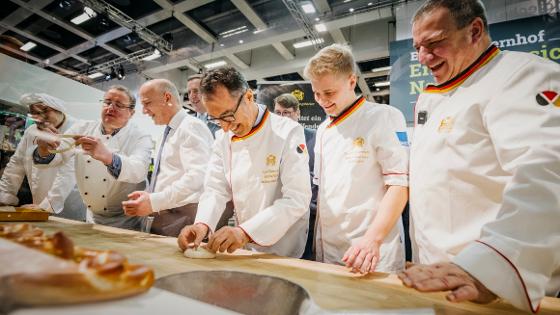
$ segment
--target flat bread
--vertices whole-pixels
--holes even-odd
[[[13,206],[0,206],[0,212],[15,212],[16,210],[17,209]]]
[[[189,258],[198,259],[209,259],[216,258],[216,254],[207,249],[200,246],[196,247],[198,248],[187,248],[184,252],[184,256]]]

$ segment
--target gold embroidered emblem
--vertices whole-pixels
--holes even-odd
[[[269,166],[274,166],[276,163],[276,156],[272,154],[271,154],[267,156],[266,161],[266,165]]]
[[[438,128],[438,132],[449,132],[452,130],[454,122],[454,119],[451,117],[446,117],[440,121],[440,124]]]
[[[362,148],[364,146],[365,142],[364,138],[360,137],[358,137],[353,141],[353,145],[358,148]]]
[[[291,92],[291,93],[298,101],[302,101],[304,98],[304,93],[303,91],[299,89],[296,89]]]

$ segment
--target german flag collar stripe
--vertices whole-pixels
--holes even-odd
[[[424,90],[424,93],[445,93],[454,89],[458,87],[474,73],[485,65],[500,53],[500,49],[494,45],[491,45],[477,60],[466,69],[454,78],[440,85],[428,84]]]
[[[361,97],[357,99],[354,103],[342,112],[337,118],[329,117],[331,121],[327,128],[330,128],[339,124],[346,119],[353,113],[364,103],[365,103],[365,99],[362,95]]]
[[[232,136],[231,141],[234,142],[241,141],[246,139],[257,133],[260,129],[261,130],[269,116],[269,111],[267,110],[266,109],[262,119],[261,120],[258,125],[254,126],[248,134],[242,137],[235,136]]]

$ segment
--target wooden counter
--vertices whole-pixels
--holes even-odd
[[[472,303],[451,303],[446,301],[443,293],[420,293],[402,286],[397,276],[377,273],[364,276],[358,276],[347,271],[344,267],[270,255],[239,251],[234,255],[219,255],[217,259],[207,259],[197,260],[185,258],[179,250],[175,238],[163,237],[98,225],[93,225],[52,217],[48,222],[32,223],[48,232],[63,230],[78,245],[84,247],[115,250],[124,254],[133,262],[146,264],[154,268],[157,277],[182,272],[197,270],[232,270],[263,274],[285,278],[304,287],[319,306],[325,309],[336,310],[411,308],[431,307],[435,309],[437,314],[524,314],[506,303],[498,302],[487,305],[480,305]],[[545,298],[541,305],[539,314],[560,314],[560,299]]]

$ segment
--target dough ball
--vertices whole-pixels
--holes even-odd
[[[184,256],[189,258],[198,259],[208,259],[215,258],[216,254],[200,246],[195,249],[196,248],[187,248],[184,252]]]

